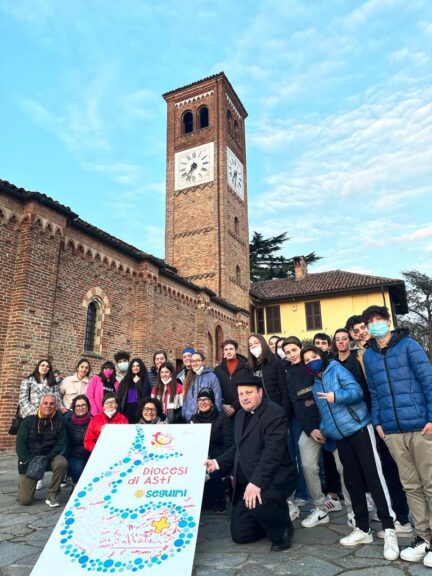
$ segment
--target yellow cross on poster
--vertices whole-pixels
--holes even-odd
[[[168,522],[166,517],[162,517],[159,521],[153,521],[151,526],[155,527],[155,532],[157,533],[161,533],[163,529],[167,529],[172,525]]]

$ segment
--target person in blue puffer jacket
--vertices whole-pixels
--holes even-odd
[[[401,558],[406,561],[417,562],[422,561],[426,567],[432,567],[432,553],[431,549],[432,533],[432,365],[423,348],[410,337],[406,329],[391,330],[390,313],[386,307],[377,305],[368,307],[363,313],[363,320],[367,325],[371,338],[368,343],[363,358],[372,404],[372,423],[398,466],[400,480],[406,492],[409,506],[414,522],[416,534],[410,545],[401,551]]]
[[[366,492],[370,492],[375,502],[384,533],[384,559],[395,560],[399,557],[399,550],[394,523],[395,518],[376,445],[375,437],[366,404],[363,399],[363,391],[350,372],[336,361],[329,361],[325,353],[319,348],[311,346],[303,348],[301,357],[307,368],[314,376],[313,394],[321,416],[320,430],[324,436],[335,440],[341,462],[343,466],[346,487],[351,497],[356,526],[352,532],[339,540],[340,544],[349,547],[373,542],[373,537],[369,527],[369,518],[366,497]]]
[[[193,353],[191,360],[191,370],[189,370],[183,385],[183,395],[182,416],[185,422],[189,422],[191,418],[197,411],[197,406],[198,392],[204,388],[209,388],[213,390],[215,397],[215,404],[218,410],[222,411],[222,393],[220,384],[218,378],[212,370],[204,365],[205,358],[203,353],[197,351]]]

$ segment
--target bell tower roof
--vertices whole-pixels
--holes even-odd
[[[223,80],[229,88],[230,91],[235,99],[235,104],[240,108],[242,115],[244,119],[248,116],[248,114],[239,97],[227,77],[223,71],[218,73],[204,78],[186,85],[167,92],[162,95],[164,99],[168,102],[174,99],[176,94],[180,92],[184,92],[186,94],[189,88],[192,92],[198,85],[205,85],[207,82],[210,86],[219,80]]]

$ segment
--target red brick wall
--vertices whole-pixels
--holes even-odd
[[[211,300],[208,294],[184,285],[160,272],[157,266],[148,261],[140,262],[118,250],[67,223],[66,219],[53,210],[35,202],[24,204],[14,202],[7,196],[0,196],[0,243],[3,248],[0,252],[0,264],[2,268],[0,292],[0,353],[2,380],[0,391],[0,450],[14,449],[14,438],[7,436],[7,430],[16,409],[20,380],[31,371],[40,358],[49,356],[53,363],[67,374],[72,373],[76,362],[83,354],[87,302],[92,294],[98,297],[105,312],[102,328],[101,354],[89,357],[94,371],[98,370],[103,360],[112,358],[117,349],[125,349],[142,357],[150,368],[153,351],[160,347],[166,349],[171,360],[181,357],[181,350],[186,345],[194,345],[207,353],[210,332],[214,344],[216,327],[221,326],[224,338],[238,338],[244,352],[247,330],[247,318]],[[209,358],[208,363],[212,366],[214,358]]]

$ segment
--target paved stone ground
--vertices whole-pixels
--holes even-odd
[[[296,532],[292,549],[282,553],[269,553],[270,545],[266,539],[252,545],[235,545],[229,535],[229,515],[204,514],[201,520],[194,565],[193,576],[269,576],[274,575],[333,576],[348,573],[353,576],[432,576],[432,572],[420,563],[416,564],[401,561],[389,562],[382,557],[383,542],[376,537],[373,544],[347,549],[338,544],[338,539],[349,532],[345,512],[331,513],[331,524],[311,529],[303,529],[296,520]],[[39,491],[35,503],[29,507],[21,507],[16,500],[17,484],[16,455],[0,455],[0,576],[28,576],[58,519],[63,508],[50,510],[45,503],[46,489]],[[60,496],[61,501],[66,502],[71,490],[67,489]],[[400,545],[409,544],[409,539],[400,539]],[[372,527],[379,530],[379,524],[373,523]],[[66,576],[63,572],[59,568],[59,575]],[[304,508],[303,516],[308,513]]]

